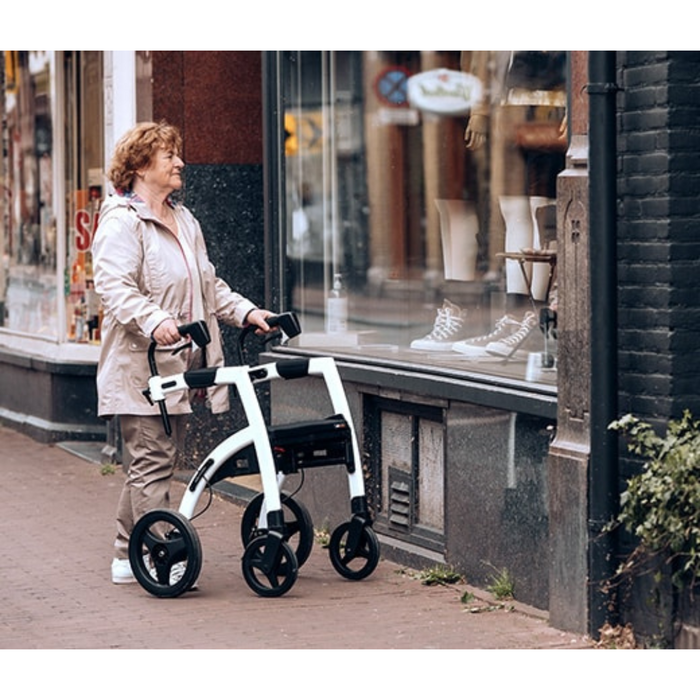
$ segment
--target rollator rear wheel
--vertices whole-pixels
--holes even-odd
[[[351,521],[339,525],[333,532],[329,545],[329,553],[331,562],[336,571],[343,577],[353,580],[359,580],[367,577],[374,571],[379,561],[380,553],[378,540],[372,528],[367,525],[357,525]]]
[[[312,550],[314,538],[313,525],[308,509],[300,502],[295,500],[290,494],[282,493],[280,497],[284,518],[284,529],[282,535],[294,550],[298,566],[301,567],[307,560]],[[251,540],[260,535],[266,534],[268,530],[258,528],[258,522],[264,500],[264,494],[260,493],[251,500],[244,512],[241,524],[241,535],[243,544],[247,546]]]
[[[191,588],[198,578],[202,563],[202,551],[198,534],[188,519],[176,511],[163,509],[148,512],[138,520],[130,537],[129,548],[129,558],[133,574],[142,587],[155,596],[165,598],[177,597]]]
[[[246,547],[242,561],[242,571],[247,584],[255,593],[263,597],[278,597],[289,591],[296,581],[298,574],[298,566],[295,554],[290,545],[283,539],[268,535],[262,535],[253,539]]]

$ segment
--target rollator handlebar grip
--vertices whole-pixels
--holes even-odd
[[[188,324],[180,325],[177,329],[181,336],[189,336],[198,347],[204,347],[211,341],[211,337],[207,325],[202,319]]]
[[[189,336],[194,343],[199,347],[203,347],[210,343],[211,337],[207,326],[204,321],[200,320],[188,324],[180,325],[177,329],[181,336]],[[155,401],[158,405],[166,435],[170,436],[172,431],[166,404],[164,399]],[[157,343],[153,339],[147,352],[150,372],[153,377],[157,376],[158,372],[155,358],[155,354]],[[154,403],[148,388],[142,392],[150,403]],[[178,348],[173,352],[177,352],[182,348]]]
[[[301,333],[301,327],[298,318],[294,312],[287,312],[265,318],[267,323],[270,327],[279,327],[290,339],[295,337]]]

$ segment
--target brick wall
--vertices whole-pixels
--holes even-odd
[[[700,364],[697,359],[700,346],[700,277],[697,272],[700,249],[700,52],[619,52],[618,141],[618,269],[620,413],[631,412],[653,421],[679,415],[687,407],[700,417]]]

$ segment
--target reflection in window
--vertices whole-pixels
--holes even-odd
[[[81,343],[98,342],[100,337],[101,312],[99,298],[94,290],[91,251],[92,240],[98,224],[99,211],[103,196],[103,106],[102,95],[103,53],[95,51],[80,52],[64,52],[66,141],[71,145],[66,149],[65,178],[68,195],[66,255],[64,299],[65,309],[65,336],[69,341]]]
[[[556,381],[556,177],[563,168],[566,145],[566,54],[562,52],[286,52],[284,58],[286,229],[283,233],[287,256],[286,303],[301,314],[306,331],[299,341],[309,348],[331,348],[334,353],[461,373],[479,373],[553,385]]]
[[[3,310],[0,325],[17,330],[55,337],[58,329],[56,291],[56,222],[54,214],[53,173],[53,146],[51,88],[51,53],[38,51],[6,51],[4,56],[3,115],[6,127],[3,134],[5,147],[1,170],[3,213],[0,241],[3,258],[3,283],[0,289],[0,306]]]
[[[2,225],[0,231],[2,266],[0,273],[0,326],[16,331],[76,342],[95,342],[99,340],[100,309],[92,285],[90,246],[96,228],[103,183],[102,52],[6,51],[4,55],[2,78],[2,103],[4,154],[0,167]],[[55,183],[54,163],[57,143],[63,145],[64,165],[61,182]],[[53,113],[52,94],[55,89],[62,90],[63,113],[57,122]],[[65,126],[63,133],[54,134],[54,122]],[[57,223],[57,211],[65,211],[66,221]],[[65,206],[57,206],[61,201],[65,183]],[[58,241],[59,230],[66,238]],[[57,183],[61,192],[53,191]]]

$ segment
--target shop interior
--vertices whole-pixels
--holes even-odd
[[[566,52],[465,51],[461,52],[292,52],[285,54],[285,146],[287,290],[285,303],[300,314],[307,332],[297,342],[309,351],[318,348],[343,357],[370,357],[373,363],[411,365],[435,372],[488,375],[552,387],[556,385],[557,349],[556,181],[564,167],[566,146]]]

